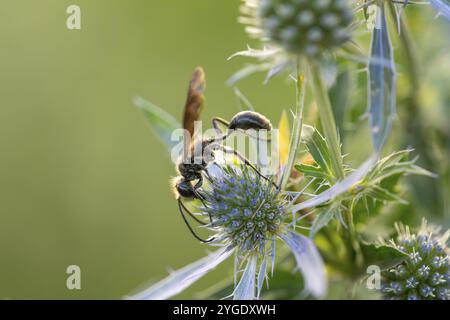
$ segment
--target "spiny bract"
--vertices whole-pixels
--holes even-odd
[[[401,264],[387,271],[382,273],[383,279],[383,283],[382,292],[385,298],[390,299],[414,300],[421,299],[433,299],[448,300],[450,296],[450,268],[449,263],[448,248],[445,243],[449,235],[441,236],[423,226],[417,234],[411,234],[407,227],[399,226],[399,236],[393,243],[398,249],[408,254],[408,258]]]
[[[281,198],[278,191],[271,182],[262,178],[251,169],[244,166],[235,167],[226,165],[221,168],[222,174],[218,177],[212,177],[209,186],[205,192],[205,202],[206,206],[202,209],[212,217],[211,227],[218,231],[216,239],[227,241],[241,250],[259,252],[263,251],[267,241],[279,233],[284,209],[284,202]]]
[[[260,0],[260,5],[257,11],[257,14],[260,21],[260,27],[268,39],[282,46],[289,52],[297,54],[305,54],[308,56],[315,56],[324,51],[340,46],[349,39],[349,33],[348,28],[352,21],[352,12],[347,0]]]

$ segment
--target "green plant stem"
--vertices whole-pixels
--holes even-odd
[[[360,244],[357,233],[355,229],[353,215],[353,211],[355,203],[353,200],[348,208],[347,215],[348,231],[351,245],[355,255],[354,256],[354,262],[357,268],[355,269],[360,270],[364,263],[364,260]]]
[[[332,163],[334,174],[337,180],[341,180],[345,177],[342,160],[342,156],[337,128],[335,121],[329,96],[322,75],[318,61],[310,61],[311,80],[313,89],[313,92],[318,105],[319,115],[323,132],[332,152]],[[351,205],[344,213],[347,224],[347,231],[348,239],[353,250],[355,265],[359,268],[362,264],[362,255],[354,226],[352,209]]]
[[[326,140],[333,154],[331,157],[334,174],[338,181],[344,179],[344,174],[340,144],[338,133],[330,100],[322,75],[319,62],[315,60],[309,60],[310,70],[310,74],[314,97],[317,103],[318,110],[323,132]]]
[[[291,174],[292,169],[294,165],[301,139],[303,123],[303,113],[305,97],[305,78],[303,70],[300,59],[299,58],[297,62],[296,89],[296,107],[295,116],[290,142],[288,159],[282,175],[280,185],[281,189],[284,189],[288,182]]]

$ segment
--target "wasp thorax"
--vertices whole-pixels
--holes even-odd
[[[448,300],[450,296],[450,269],[449,264],[448,249],[445,244],[440,242],[434,233],[428,232],[421,232],[418,234],[411,234],[408,232],[399,236],[395,243],[398,249],[409,255],[404,262],[389,270],[382,273],[383,284],[382,291],[385,298],[392,299],[407,299],[412,300],[421,299],[435,299]]]
[[[236,168],[234,167],[227,166],[223,167],[223,173],[220,178],[214,178],[206,195],[207,206],[204,210],[212,216],[213,221],[212,225],[219,233],[217,238],[231,241],[233,245],[238,246],[242,251],[257,250],[263,248],[269,238],[270,239],[279,232],[284,210],[284,203],[280,198],[279,193],[273,185],[269,182],[260,177],[249,168],[244,166]]]
[[[304,54],[308,56],[316,56],[323,52],[340,46],[350,38],[348,28],[353,19],[352,12],[347,0],[260,0],[260,5],[257,12],[257,17],[263,33],[269,40],[282,46],[289,52],[297,54]]]

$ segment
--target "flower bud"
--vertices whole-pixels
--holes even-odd
[[[410,233],[408,228],[399,229],[399,236],[394,242],[395,246],[409,255],[404,262],[389,270],[382,273],[382,277],[383,287],[382,292],[385,298],[390,299],[414,300],[421,299],[433,299],[448,300],[450,296],[450,286],[448,277],[450,270],[448,251],[445,241],[436,232],[432,232],[423,227],[417,234]]]
[[[341,46],[350,39],[350,34],[348,28],[354,18],[348,0],[259,0],[259,5],[256,11],[256,19],[258,26],[261,30],[264,37],[270,41],[282,47],[288,52],[296,54],[303,54],[309,56],[316,56],[325,51]]]

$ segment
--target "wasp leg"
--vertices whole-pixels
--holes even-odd
[[[194,237],[201,242],[206,243],[208,243],[216,239],[215,238],[215,237],[205,240],[201,238],[196,234],[186,218],[186,217],[183,211],[183,208],[185,208],[180,198],[178,198],[178,200],[179,210],[184,221],[189,230]],[[189,212],[188,210],[185,211]]]
[[[192,218],[197,222],[202,225],[206,225],[206,223],[197,218],[197,217],[190,212],[181,200],[180,198],[179,203],[180,201],[180,205],[188,215]]]
[[[226,153],[235,155],[237,157],[246,165],[253,169],[259,176],[269,182],[271,182],[276,189],[279,189],[279,186],[270,179],[262,174],[252,163],[237,151],[233,149],[220,145],[217,145],[217,148],[222,151]]]
[[[207,179],[211,184],[213,182],[212,178],[207,169],[205,169],[204,172]],[[214,163],[214,165],[218,165],[216,164]]]
[[[269,138],[265,138],[259,137],[257,134],[256,136],[251,134],[251,133],[244,131],[246,130],[239,129],[235,129],[240,132],[241,132],[246,135],[252,138],[257,140],[270,142],[272,141],[270,137]]]
[[[198,190],[203,184],[203,176],[199,174],[197,183],[192,187],[192,190],[195,196],[202,201],[202,202],[205,206],[205,204],[203,200],[205,199],[204,197]]]
[[[198,190],[203,184],[203,177],[200,175],[198,178],[198,182],[192,187],[192,191],[195,196],[195,198],[200,200],[205,207],[207,207],[206,203],[204,201],[206,200],[204,195]]]
[[[204,207],[208,207],[205,202],[205,196],[199,191],[198,190],[203,184],[203,176],[200,175],[197,183],[194,185],[193,190],[194,193],[197,197],[202,203]],[[210,212],[208,212],[209,219],[211,224],[213,223],[212,217]]]
[[[229,122],[219,117],[214,117],[212,120],[212,125],[215,130],[220,134],[223,134],[226,138],[228,135],[228,134],[223,132],[219,125],[220,124],[221,124],[228,128],[229,124]]]

